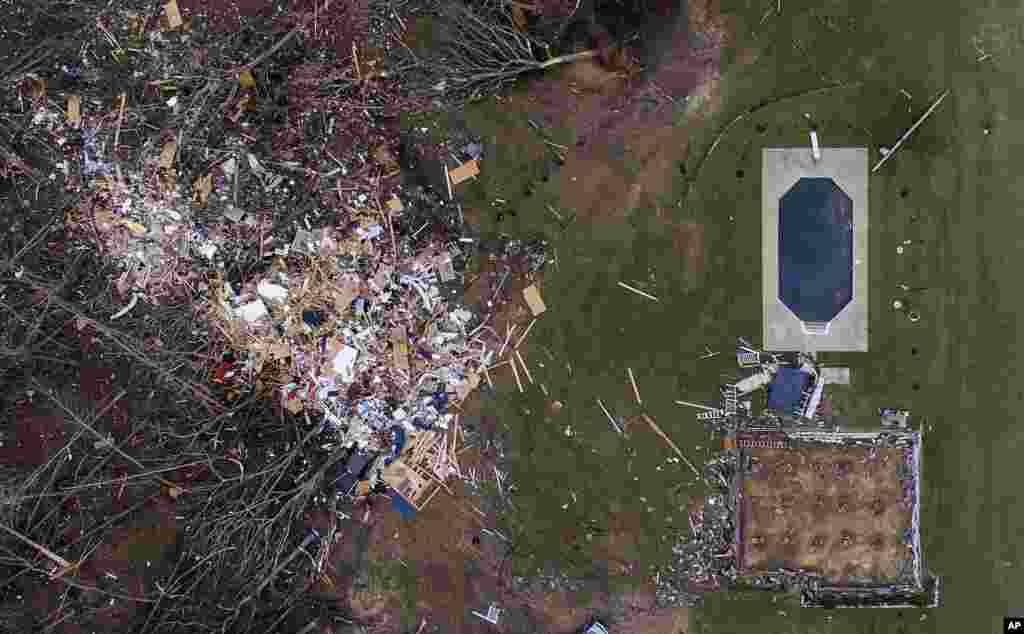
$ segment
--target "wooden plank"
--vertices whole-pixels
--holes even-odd
[[[424,492],[429,482],[420,474],[401,460],[395,460],[381,472],[382,477],[387,484],[415,507],[417,502]]]
[[[77,95],[70,95],[67,100],[67,113],[66,118],[69,125],[75,128],[79,127],[81,120],[81,98]]]
[[[478,176],[480,172],[478,161],[471,160],[454,169],[449,170],[449,177],[452,185],[455,186],[468,179]]]
[[[676,445],[660,428],[651,417],[644,413],[640,415],[649,425],[675,452],[691,469],[698,478],[702,478],[701,473]]]
[[[468,373],[464,382],[456,387],[456,393],[459,401],[464,401],[472,391],[476,389],[481,381],[479,373],[480,372],[475,371]]]
[[[164,5],[166,17],[167,17],[169,30],[174,30],[181,26],[183,23],[176,0],[171,0]]]
[[[435,495],[441,490],[441,486],[435,485],[432,491],[420,506],[416,507],[419,512],[426,508]]]
[[[164,145],[161,151],[159,162],[159,167],[161,168],[168,169],[172,167],[176,153],[177,147],[176,141],[172,140]]]
[[[546,311],[546,307],[541,297],[540,292],[535,284],[532,284],[523,290],[523,295],[526,302],[534,317],[539,315]]]
[[[396,367],[403,370],[409,370],[410,366],[409,361],[409,351],[407,329],[403,326],[397,326],[392,329],[391,337],[393,356],[393,361]]]

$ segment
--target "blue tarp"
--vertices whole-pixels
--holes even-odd
[[[792,368],[779,368],[768,387],[768,409],[790,414],[799,406],[802,393],[810,376],[807,372]]]
[[[416,509],[396,491],[392,489],[389,489],[389,495],[391,499],[393,508],[398,511],[404,520],[413,520],[416,515]]]
[[[404,448],[406,440],[405,430],[400,425],[396,425],[391,428],[392,438],[392,454],[385,459],[385,464],[390,464],[401,455],[401,453]]]

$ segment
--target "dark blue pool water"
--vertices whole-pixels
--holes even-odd
[[[853,282],[853,219],[851,199],[829,178],[802,178],[780,199],[778,236],[779,244],[779,299],[804,322],[829,322],[852,300]]]

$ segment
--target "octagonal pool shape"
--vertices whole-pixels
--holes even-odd
[[[778,298],[805,324],[811,323],[828,324],[852,301],[853,285],[853,207],[851,198],[830,178],[800,178],[779,200],[778,240],[779,276]]]

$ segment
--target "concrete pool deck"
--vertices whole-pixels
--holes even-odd
[[[868,150],[864,148],[821,148],[821,159],[814,162],[810,146],[794,148],[763,148],[762,153],[762,231],[763,337],[765,349],[776,351],[868,351]],[[779,199],[801,178],[831,178],[853,202],[853,298],[830,323],[826,334],[808,334],[802,322],[779,298]]]

